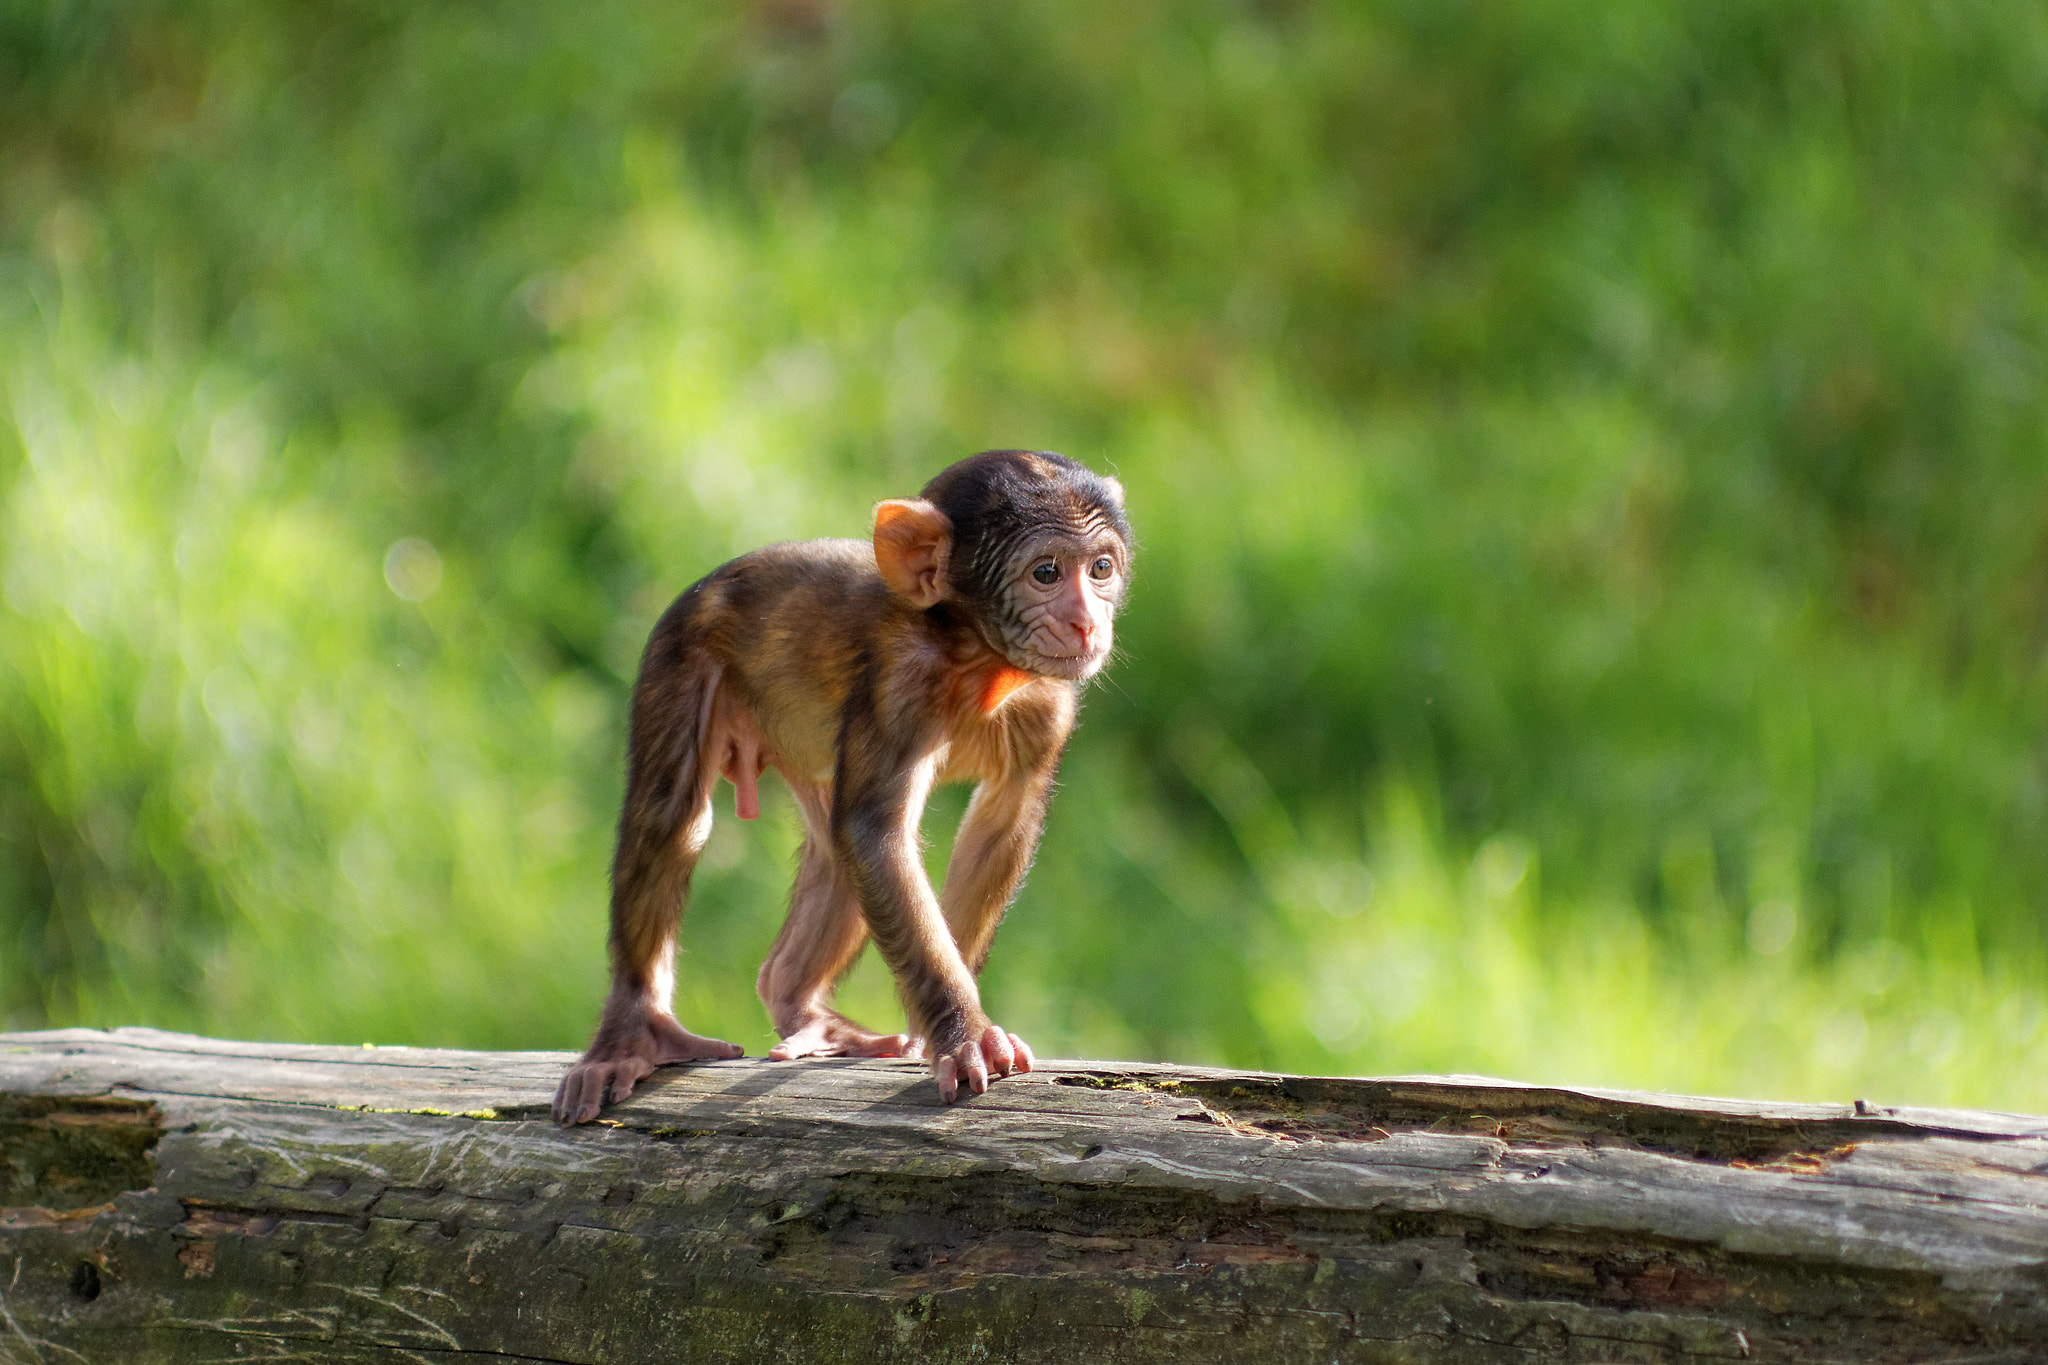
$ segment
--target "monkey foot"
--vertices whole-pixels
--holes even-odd
[[[934,1070],[942,1101],[952,1104],[958,1097],[959,1084],[964,1081],[971,1092],[977,1094],[985,1092],[992,1076],[1000,1077],[1032,1071],[1035,1059],[1029,1047],[1017,1036],[990,1023],[978,1035],[951,1052],[934,1058]]]
[[[636,1084],[661,1065],[706,1060],[725,1060],[743,1056],[743,1050],[734,1044],[693,1034],[667,1013],[650,1009],[630,1021],[605,1020],[587,1053],[571,1068],[559,1086],[553,1105],[554,1121],[565,1126],[583,1123],[595,1117],[604,1103],[622,1101],[630,1095]]]
[[[914,1057],[920,1055],[916,1040],[907,1034],[876,1034],[838,1015],[827,1015],[803,1024],[780,1041],[767,1055],[769,1060],[780,1061],[806,1057]]]

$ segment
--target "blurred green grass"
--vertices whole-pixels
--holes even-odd
[[[689,580],[767,539],[861,532],[869,506],[976,448],[1050,446],[1122,475],[1144,546],[1117,665],[1090,697],[1041,856],[989,966],[987,996],[1042,1051],[1372,1072],[1443,1070],[1687,1090],[2047,1109],[2043,644],[2047,620],[2048,16],[2022,4],[1238,4],[1067,6],[504,4],[490,7],[82,1],[0,8],[0,1023],[153,1023],[248,1037],[576,1047],[602,993],[603,885],[630,673],[652,618]],[[796,834],[783,801],[756,827],[719,824],[686,926],[679,1006],[692,1027],[765,1046],[752,972],[777,925]],[[893,1017],[887,976],[869,959],[846,984],[857,1013]],[[937,861],[958,799],[929,821]]]

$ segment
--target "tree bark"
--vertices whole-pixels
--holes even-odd
[[[398,1361],[1049,1362],[2030,1361],[2048,1357],[2048,1120],[1985,1113],[1734,1102],[1520,1086],[1474,1078],[1325,1079],[1139,1064],[1055,1063],[947,1109],[919,1063],[735,1061],[665,1069],[596,1125],[563,1132],[545,1114],[569,1055],[262,1045],[126,1029],[0,1035],[0,1362]]]

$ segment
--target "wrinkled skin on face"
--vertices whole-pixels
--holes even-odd
[[[1011,609],[998,618],[1002,629],[998,649],[1016,666],[1041,675],[1077,681],[1092,677],[1108,659],[1113,645],[1113,619],[1124,591],[1126,546],[1111,527],[1097,526],[1091,534],[1043,536],[1013,559],[1009,591]]]
[[[992,452],[948,469],[924,491],[924,503],[946,517],[951,536],[944,573],[949,591],[981,626],[990,646],[1016,667],[1043,677],[1079,682],[1093,676],[1108,659],[1113,641],[1113,619],[1126,591],[1132,546],[1120,483],[1045,452]]]

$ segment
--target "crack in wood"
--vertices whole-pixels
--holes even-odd
[[[1497,1138],[1521,1148],[1617,1148],[1658,1153],[1743,1168],[1811,1172],[1848,1157],[1860,1143],[1878,1139],[1949,1137],[1981,1143],[2009,1143],[2041,1136],[1948,1129],[1878,1117],[1867,1105],[1834,1119],[1782,1119],[1759,1115],[1730,1115],[1624,1102],[1567,1091],[1497,1087],[1465,1090],[1445,1082],[1423,1085],[1328,1078],[1268,1077],[1212,1081],[1108,1074],[1057,1077],[1055,1084],[1197,1100],[1204,1108],[1180,1117],[1209,1122],[1238,1134],[1304,1142],[1377,1142],[1402,1132],[1461,1133]]]
[[[0,1094],[0,1222],[23,1222],[41,1214],[63,1219],[89,1213],[123,1191],[144,1189],[154,1182],[156,1148],[165,1128],[154,1103],[117,1099]]]

